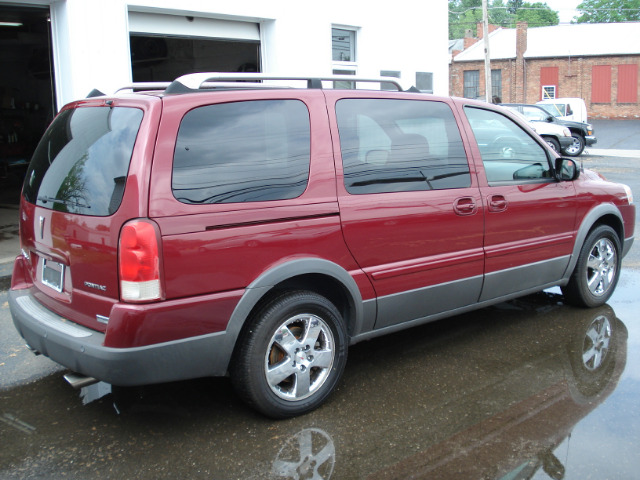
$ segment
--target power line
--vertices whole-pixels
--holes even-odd
[[[585,10],[577,9],[559,9],[562,10],[574,10],[585,13],[598,12],[614,11],[616,12],[621,11],[639,12],[640,9],[634,8],[596,8]],[[465,10],[456,11],[448,10],[448,13],[451,14],[458,15],[463,14],[469,11],[479,11],[481,14],[482,8],[480,7],[472,7]],[[550,8],[538,7],[521,7],[517,10],[533,10],[552,11],[557,13],[558,12]],[[503,6],[501,7],[488,7],[488,10],[508,10],[508,7]]]

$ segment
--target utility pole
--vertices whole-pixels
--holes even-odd
[[[483,18],[483,31],[484,49],[485,59],[484,63],[485,75],[485,97],[487,102],[491,104],[492,98],[491,69],[490,60],[489,30],[488,15],[488,9],[487,0],[482,0]]]

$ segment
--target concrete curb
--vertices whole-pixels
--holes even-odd
[[[634,158],[640,158],[640,150],[634,150],[612,149],[596,149],[587,147],[584,151],[582,155],[593,156],[598,156]],[[581,158],[579,157],[573,157],[576,158]]]

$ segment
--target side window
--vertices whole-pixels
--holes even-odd
[[[179,129],[174,156],[172,186],[174,196],[183,203],[197,204],[266,201],[296,198],[302,194],[306,188],[309,175],[310,153],[310,137],[309,114],[305,104],[296,100],[270,100],[241,102],[203,106],[190,111],[183,118]]]
[[[481,154],[484,167],[489,183],[547,181],[552,177],[549,159],[545,149],[517,124],[507,117],[496,112],[474,107],[465,107],[465,112],[468,118]]]
[[[345,99],[338,102],[336,108],[342,155],[345,187],[350,194],[358,194],[460,188],[469,187],[471,183],[468,163],[458,128],[450,107],[443,102],[387,99]]]

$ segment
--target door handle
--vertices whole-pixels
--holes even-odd
[[[462,197],[455,200],[454,205],[454,209],[455,213],[462,216],[471,215],[475,213],[477,209],[477,205],[475,199],[472,197]]]
[[[502,212],[506,210],[508,203],[506,199],[503,195],[492,195],[488,197],[488,210],[491,212]]]

